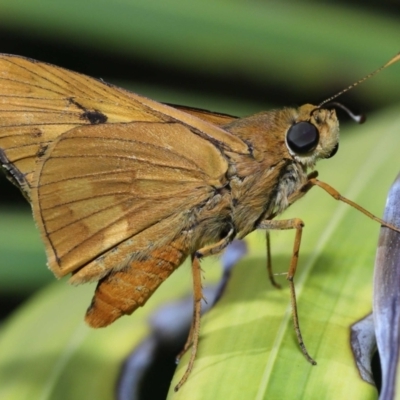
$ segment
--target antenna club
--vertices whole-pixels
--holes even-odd
[[[340,108],[346,112],[356,123],[361,124],[365,122],[366,120],[366,115],[364,114],[354,114],[349,108],[345,106],[341,103],[337,102],[331,102],[326,105],[328,106],[332,106]]]
[[[356,122],[360,124],[366,123],[365,122],[367,118],[365,114],[361,114],[357,116],[357,120]]]

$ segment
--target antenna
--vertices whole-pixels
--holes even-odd
[[[352,118],[355,122],[359,124],[363,124],[366,120],[366,116],[363,114],[358,114],[358,115],[352,112],[349,108],[338,102],[330,102],[326,105],[330,105],[341,108],[343,110],[348,114],[348,116]]]
[[[325,100],[318,105],[318,108],[327,103],[340,96],[344,93],[348,91],[361,83],[365,81],[384,69],[400,60],[400,53],[399,53],[391,59],[384,65],[379,68],[366,76],[358,81],[349,86],[343,90]]]

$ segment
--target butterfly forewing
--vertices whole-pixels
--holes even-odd
[[[28,188],[30,188],[36,161],[41,155],[48,145],[61,134],[79,125],[103,122],[120,122],[136,120],[148,120],[159,121],[154,115],[144,112],[140,104],[134,101],[128,93],[91,78],[53,66],[14,56],[1,56],[0,61],[0,97],[2,101],[2,106],[0,114],[0,146],[10,164],[25,177]],[[102,110],[106,110],[106,116]]]
[[[142,97],[92,78],[48,64],[16,56],[0,55],[0,97],[2,106],[0,112],[0,156],[3,164],[8,164],[15,181],[29,197],[33,176],[36,164],[50,143],[63,133],[77,126],[94,124],[128,122],[132,121],[165,122],[178,121],[193,127],[197,134],[217,144],[244,153],[248,152],[247,146],[229,133],[191,115]]]
[[[178,105],[170,105],[173,107],[186,113],[188,113],[201,119],[216,125],[221,126],[228,124],[237,119],[238,118],[227,114],[213,112],[201,109],[194,108],[186,106]]]

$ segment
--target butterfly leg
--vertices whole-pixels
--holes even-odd
[[[296,234],[294,242],[293,251],[290,266],[287,275],[291,296],[292,316],[295,330],[299,345],[305,357],[311,364],[316,365],[315,361],[309,354],[304,343],[301,332],[299,322],[297,307],[296,295],[294,281],[294,277],[296,272],[302,235],[302,231],[304,224],[302,220],[297,218],[284,220],[266,220],[261,222],[258,226],[259,229],[275,230],[296,229]]]
[[[315,178],[309,179],[308,184],[314,186],[319,186],[335,199],[343,202],[347,204],[356,209],[368,217],[384,226],[389,228],[400,233],[400,229],[391,224],[387,223],[374,215],[356,203],[348,199],[343,196],[336,190],[332,187],[326,183],[319,180]]]
[[[180,357],[192,346],[192,350],[187,368],[179,383],[175,386],[175,391],[178,391],[181,386],[186,382],[192,370],[196,356],[198,348],[200,330],[201,310],[201,301],[204,300],[202,288],[201,273],[200,259],[209,255],[217,254],[225,248],[232,240],[234,236],[234,229],[231,229],[223,239],[213,245],[207,246],[195,252],[192,256],[192,272],[193,276],[194,298],[193,318],[191,327],[188,338],[182,350],[176,359],[179,361]]]
[[[197,352],[199,337],[200,328],[201,306],[201,302],[203,297],[202,292],[201,273],[201,269],[199,259],[194,255],[192,258],[192,271],[193,277],[194,295],[194,299],[193,318],[189,336],[182,351],[177,358],[177,362],[180,356],[192,345],[192,350],[189,362],[186,370],[184,374],[179,382],[175,387],[175,391],[178,391],[181,386],[185,383],[189,376],[193,367]]]
[[[194,260],[193,257],[197,256],[198,259],[200,259],[207,256],[216,254],[220,252],[230,243],[233,238],[234,231],[235,230],[231,229],[226,237],[221,240],[215,244],[205,247],[197,251],[192,258],[192,268]],[[180,359],[186,352],[189,349],[193,342],[192,338],[193,336],[194,323],[194,319],[189,333],[188,338],[182,350],[176,358],[178,363]],[[206,301],[203,297],[201,298]],[[193,273],[194,275],[194,270]]]
[[[273,271],[272,269],[271,250],[271,243],[270,234],[269,230],[266,230],[266,240],[267,260],[267,268],[268,276],[270,281],[273,286],[279,289],[281,288],[281,285],[277,283],[274,277]]]

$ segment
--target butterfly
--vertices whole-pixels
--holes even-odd
[[[295,273],[303,224],[300,219],[278,220],[273,219],[316,185],[366,213],[361,207],[342,197],[328,185],[317,180],[313,168],[318,160],[333,156],[338,149],[339,127],[335,109],[307,104],[300,107],[269,111],[242,118],[187,107],[162,104],[93,78],[55,66],[19,56],[0,54],[0,163],[8,178],[20,189],[32,207],[33,215],[45,246],[49,268],[58,278],[71,274],[70,283],[98,282],[92,302],[86,313],[86,322],[93,327],[103,327],[144,305],[154,292],[187,258],[191,256],[194,287],[194,320],[185,350],[193,344],[190,364],[178,387],[187,379],[194,361],[199,338],[202,292],[199,260],[203,257],[221,252],[234,238],[242,238],[256,229],[296,229],[296,236],[288,278],[294,299],[293,277]],[[300,329],[295,330],[302,344]],[[313,363],[304,346],[303,352]]]

